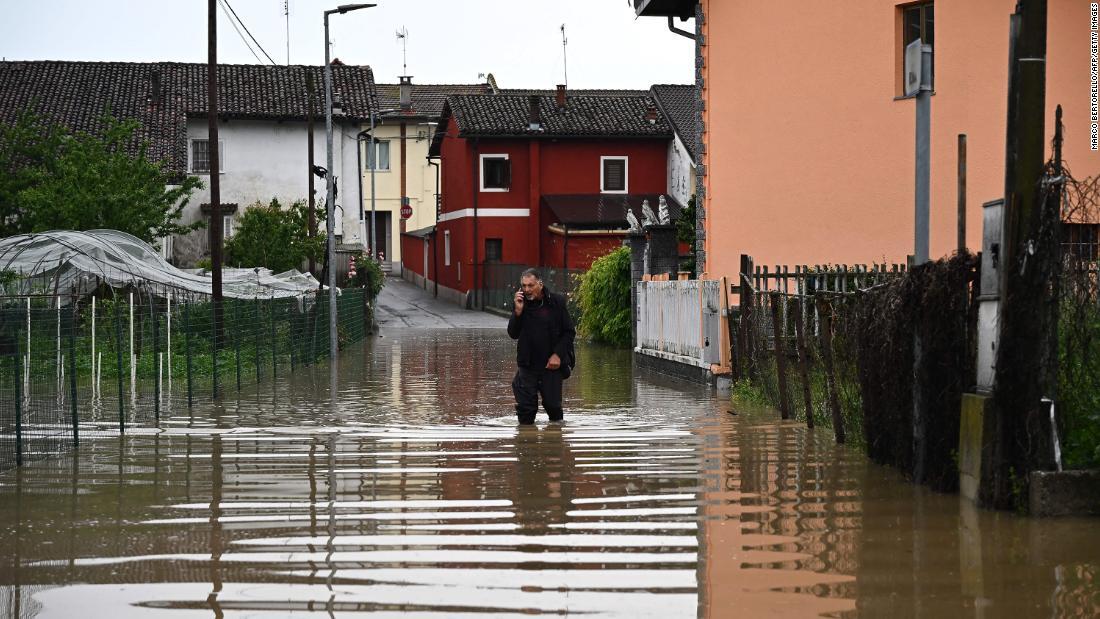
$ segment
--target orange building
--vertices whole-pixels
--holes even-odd
[[[884,0],[839,0],[835,2],[702,0],[633,0],[638,15],[668,18],[670,28],[680,29],[677,18],[695,21],[698,120],[702,125],[697,184],[704,208],[700,213],[700,255],[710,278],[736,274],[741,253],[753,255],[757,264],[800,264],[901,262],[914,250],[915,100],[903,96],[902,78],[905,44],[919,37],[933,46],[934,80],[931,101],[931,172],[930,255],[933,259],[955,251],[957,230],[957,135],[968,135],[967,244],[973,250],[981,246],[981,203],[1003,197],[1004,190],[1009,24],[1016,0],[947,0],[907,3]],[[1065,161],[1077,179],[1100,173],[1100,153],[1090,150],[1090,29],[1090,2],[1083,0],[1049,0],[1047,51],[1047,141],[1053,134],[1054,106],[1062,104],[1066,129]]]

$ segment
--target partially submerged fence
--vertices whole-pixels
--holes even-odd
[[[721,325],[722,295],[721,282],[716,280],[637,281],[637,335],[636,352],[705,369],[721,361]]]
[[[328,294],[277,298],[223,299],[221,330],[214,329],[214,306],[209,296],[184,291],[139,289],[121,290],[100,286],[92,296],[46,295],[0,296],[0,471],[65,449],[92,434],[124,432],[132,425],[153,422],[193,405],[254,384],[268,382],[328,355],[329,347]],[[343,289],[337,301],[338,335],[342,345],[361,339],[369,331],[370,311],[365,289]]]
[[[972,284],[977,276],[976,259],[968,254],[907,270],[903,266],[803,267],[773,271],[755,268],[748,257],[743,258],[739,313],[733,367],[736,376],[748,378],[768,401],[776,406],[783,418],[800,419],[810,426],[831,426],[837,441],[864,444],[872,460],[895,466],[915,480],[948,491],[958,483],[953,454],[957,445],[959,404],[963,390],[973,385],[973,346],[976,316]]]

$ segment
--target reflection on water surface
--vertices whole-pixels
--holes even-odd
[[[214,409],[174,410],[161,427],[88,440],[74,457],[57,458],[0,476],[0,615],[16,617],[281,617],[293,613],[339,616],[509,617],[572,614],[601,617],[1014,616],[1093,616],[1100,613],[1100,525],[1084,520],[1036,521],[964,508],[956,497],[936,495],[906,484],[891,471],[868,464],[860,454],[765,411],[741,410],[735,417],[711,390],[651,374],[631,375],[629,352],[582,346],[577,375],[567,383],[567,424],[517,428],[511,410],[512,342],[499,332],[450,330],[391,332],[344,354],[332,398],[328,370],[303,371],[275,389],[263,385]]]

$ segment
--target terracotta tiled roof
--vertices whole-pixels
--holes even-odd
[[[660,84],[652,86],[650,92],[671,124],[676,132],[684,143],[692,159],[696,159],[697,136],[695,116],[695,87],[691,85],[677,85]]]
[[[166,161],[171,172],[185,172],[187,163],[186,118],[206,115],[206,65],[197,63],[139,63],[40,61],[1,61],[0,66],[0,122],[10,123],[25,109],[31,109],[46,121],[59,124],[71,130],[95,133],[101,130],[101,120],[107,112],[120,119],[135,119],[141,124],[137,137],[149,143],[149,155],[155,159]],[[222,117],[260,119],[306,119],[307,75],[312,73],[316,96],[314,110],[322,114],[324,93],[323,66],[219,65],[219,112]],[[374,76],[368,66],[333,66],[334,91],[341,93],[346,120],[357,121],[368,118]],[[159,83],[159,99],[155,96]]]
[[[456,123],[462,136],[569,137],[672,137],[672,130],[667,120],[658,112],[654,123],[646,119],[650,108],[656,110],[655,102],[648,96],[627,95],[619,96],[601,96],[569,95],[563,108],[557,108],[555,97],[543,95],[455,95],[448,98],[438,136],[452,118]],[[531,97],[538,97],[540,129],[530,129]]]
[[[482,94],[490,92],[488,84],[413,84],[411,115],[430,118],[437,118],[441,115],[446,98],[450,95],[459,94]],[[386,110],[396,109],[400,107],[400,93],[398,84],[377,84],[379,110]]]

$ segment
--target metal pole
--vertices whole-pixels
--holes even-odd
[[[325,91],[326,103],[325,107],[327,160],[326,187],[326,226],[327,240],[326,247],[328,270],[327,274],[330,306],[329,319],[330,344],[329,348],[330,360],[335,360],[337,353],[337,319],[335,309],[336,294],[335,283],[335,227],[334,183],[332,108],[332,73],[330,57],[329,30],[329,12],[325,11],[324,16],[325,58]]]
[[[930,109],[932,54],[931,45],[921,44],[921,83],[916,100],[916,149],[915,184],[915,228],[914,263],[918,265],[929,261],[929,209],[930,177]]]
[[[208,49],[207,82],[208,109],[207,113],[208,127],[208,148],[211,218],[210,233],[211,277],[213,308],[213,328],[216,335],[222,328],[222,312],[223,224],[220,200],[220,155],[217,118],[218,101],[217,94],[217,37],[216,0],[208,0]],[[217,345],[217,338],[215,334],[214,347],[216,355]]]
[[[77,400],[76,353],[75,333],[77,320],[76,305],[76,296],[74,291],[71,300],[69,319],[69,331],[68,335],[69,353],[69,381],[71,416],[71,420],[73,431],[73,443],[74,447],[79,446],[79,424]]]
[[[370,170],[371,206],[370,239],[371,253],[373,259],[377,260],[379,254],[376,241],[376,208],[375,171],[377,167],[377,156],[376,139],[374,134],[375,126],[375,113],[372,106],[369,113],[370,119],[370,149],[368,152],[368,163]]]
[[[958,179],[957,198],[958,202],[957,237],[957,249],[960,254],[967,249],[966,240],[966,194],[967,172],[967,138],[966,134],[958,134]]]

